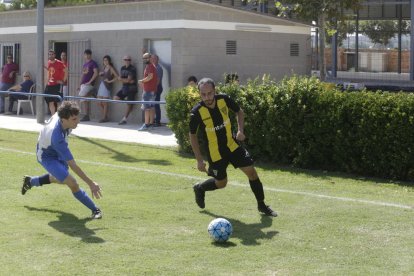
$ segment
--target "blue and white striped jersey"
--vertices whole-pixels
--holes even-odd
[[[37,158],[40,163],[44,160],[57,160],[68,161],[74,159],[69,149],[67,141],[67,137],[70,133],[71,129],[64,130],[60,118],[56,112],[50,119],[41,131],[38,139],[37,150]]]

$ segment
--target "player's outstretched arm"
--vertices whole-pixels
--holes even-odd
[[[86,183],[87,183],[90,188],[91,192],[93,197],[98,199],[102,197],[102,192],[100,187],[97,183],[90,179],[76,163],[74,159],[67,161],[68,164],[71,169]]]

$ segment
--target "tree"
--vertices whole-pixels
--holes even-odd
[[[360,7],[360,5],[363,0],[283,0],[279,1],[276,1],[276,7],[280,12],[280,16],[290,16],[295,15],[299,18],[309,22],[315,21],[316,25],[319,29],[319,44],[320,76],[323,81],[326,76],[326,62],[324,56],[326,34],[331,35],[335,34],[336,30],[332,26],[337,26],[337,22],[344,22],[347,18],[345,11],[350,10],[357,11]]]
[[[360,28],[361,32],[365,34],[374,44],[379,44],[385,47],[395,35],[398,31],[398,21],[392,20],[372,20],[368,21],[360,21]],[[407,21],[402,21],[402,33],[405,34],[409,32],[409,24],[407,24]]]

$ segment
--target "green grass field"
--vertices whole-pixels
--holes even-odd
[[[230,167],[228,171],[230,182],[227,189],[206,193],[206,209],[202,211],[195,205],[192,184],[207,177],[194,169],[195,161],[192,156],[182,156],[174,149],[72,137],[69,142],[76,160],[89,176],[103,187],[104,197],[97,202],[105,214],[102,220],[89,220],[90,212],[73,197],[67,187],[55,184],[31,189],[24,197],[20,193],[22,176],[44,174],[43,168],[37,163],[34,152],[37,137],[36,133],[0,130],[0,210],[0,275],[309,275],[313,274],[334,275],[414,275],[414,183],[396,183],[383,180],[360,178],[341,174],[291,169],[257,163],[257,168],[265,188],[266,200],[280,215],[276,218],[261,216],[257,211],[254,197],[243,173]],[[234,234],[226,244],[211,243],[207,231],[208,223],[216,217],[225,217],[233,224]],[[80,185],[89,192],[85,183]]]

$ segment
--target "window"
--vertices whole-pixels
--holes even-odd
[[[21,59],[20,50],[20,44],[18,43],[1,43],[0,46],[0,62],[2,67],[6,62],[7,64],[7,56],[12,54],[14,62],[19,65],[19,69],[20,67],[20,57]]]
[[[291,43],[290,46],[290,56],[299,56],[299,44],[297,43]]]
[[[226,55],[236,55],[237,53],[237,42],[233,40],[229,40],[227,41],[226,42]]]

